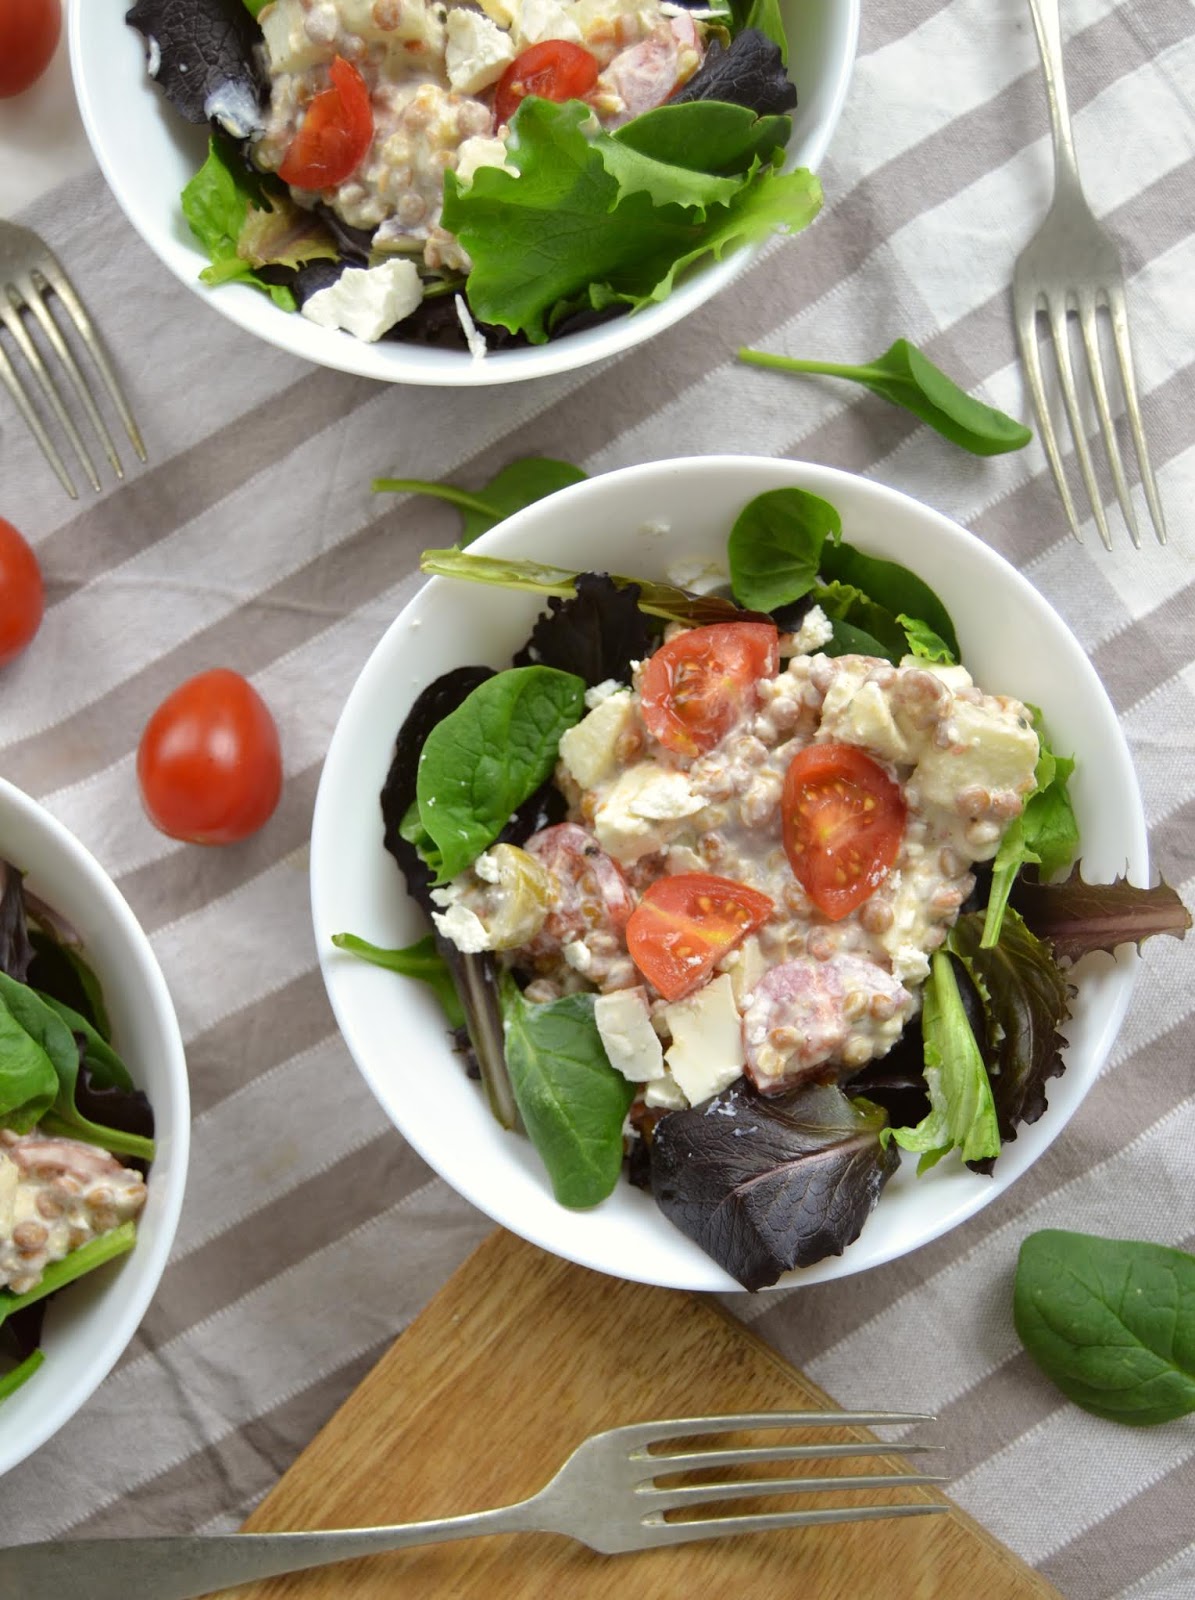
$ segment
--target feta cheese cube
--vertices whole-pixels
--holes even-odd
[[[457,149],[455,171],[461,185],[469,184],[476,172],[483,167],[497,167],[516,176],[518,170],[506,162],[506,146],[504,141],[498,138],[475,135],[464,140]]]
[[[594,1019],[610,1062],[630,1082],[645,1083],[664,1078],[665,1071],[662,1047],[651,1023],[646,991],[641,986],[599,995],[594,1002]]]
[[[913,668],[929,672],[942,681],[954,693],[973,685],[973,680],[968,670],[963,666],[929,662],[915,656],[910,655],[903,657],[899,665],[903,668]]]
[[[693,792],[684,774],[659,767],[648,760],[626,769],[596,805],[594,819],[594,831],[602,847],[619,862],[628,864],[665,847],[676,830],[674,825],[704,808],[705,801]]]
[[[1020,796],[1032,788],[1039,751],[1038,738],[1028,721],[990,701],[976,704],[956,699],[948,717],[956,736],[955,742],[943,749],[931,744],[921,756],[912,779],[926,802],[952,809],[957,797],[968,789],[983,789],[992,794],[1010,791]]]
[[[890,701],[876,682],[863,682],[845,703],[838,701],[828,716],[824,710],[818,739],[839,740],[862,747],[889,762],[910,762],[914,757],[907,741],[895,722]]]
[[[660,1078],[647,1083],[644,1093],[644,1103],[649,1107],[666,1110],[682,1110],[687,1108],[688,1102],[685,1095],[670,1075],[666,1073]]]
[[[714,979],[694,995],[662,1008],[661,1015],[672,1035],[672,1043],[665,1053],[666,1064],[691,1105],[697,1105],[726,1088],[742,1074],[745,1061],[741,1021],[730,976],[723,975]]]
[[[413,262],[396,259],[368,269],[347,268],[335,283],[309,297],[302,306],[303,315],[320,326],[340,328],[367,342],[375,341],[394,324],[411,314],[421,302],[423,292],[421,280]]]
[[[563,734],[559,747],[560,758],[566,770],[583,789],[591,789],[612,775],[617,764],[616,747],[621,736],[633,723],[634,713],[631,690],[623,688],[606,696],[578,723]]]
[[[491,948],[489,936],[484,925],[474,912],[462,904],[452,903],[445,912],[432,912],[432,919],[440,933],[449,940],[463,953],[480,953]]]
[[[556,39],[579,43],[582,38],[581,30],[571,15],[572,3],[561,4],[559,0],[522,0],[522,4],[516,8],[512,24],[512,31],[518,51],[547,39]]]
[[[318,41],[306,31],[307,16],[300,0],[275,0],[258,15],[271,74],[300,73],[332,60],[335,53],[334,43]]]
[[[452,88],[458,92],[472,95],[495,83],[515,57],[516,51],[509,35],[496,26],[494,22],[480,13],[457,7],[449,11],[447,21],[446,71]]]

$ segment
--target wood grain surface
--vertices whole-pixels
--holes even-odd
[[[758,1410],[826,1409],[835,1403],[709,1299],[613,1280],[553,1257],[498,1231],[466,1262],[337,1413],[248,1520],[246,1530],[348,1526],[441,1516],[503,1504],[537,1491],[576,1444],[598,1429],[651,1418]],[[557,1535],[501,1535],[408,1550],[227,1591],[238,1600],[505,1600],[552,1595],[555,1600],[663,1600],[681,1596],[798,1597],[802,1600],[1057,1600],[1057,1592],[957,1507],[939,1516],[763,1534],[605,1558]],[[772,1439],[829,1441],[870,1437],[865,1430],[844,1427],[771,1435]],[[856,1501],[929,1497],[931,1490],[916,1488],[853,1497]],[[866,1403],[899,1410],[900,1394],[883,1393],[879,1378]],[[895,1454],[879,1458],[873,1470],[912,1470]],[[824,1470],[852,1471],[849,1461]]]

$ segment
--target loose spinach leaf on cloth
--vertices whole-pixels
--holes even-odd
[[[895,405],[915,414],[949,441],[977,455],[988,456],[1023,448],[1033,437],[1031,430],[1006,414],[971,397],[909,341],[899,338],[884,354],[869,364],[855,366],[777,355],[744,347],[738,350],[739,359],[749,365],[796,374],[823,374],[855,382]]]
[[[884,1148],[879,1137],[887,1122],[882,1111],[864,1101],[851,1101],[835,1086],[813,1085],[779,1098],[760,1097],[740,1081],[697,1108],[665,1114],[656,1124],[651,1139],[651,1185],[658,1204],[671,1221],[750,1291],[769,1286],[786,1270],[842,1253],[858,1236],[883,1187],[899,1163],[897,1151]]]
[[[586,479],[584,471],[568,462],[544,457],[529,457],[516,460],[500,470],[483,488],[475,493],[434,481],[403,478],[376,478],[371,485],[374,492],[407,492],[424,494],[456,505],[462,512],[463,525],[459,545],[463,548],[513,514],[559,490]]]
[[[467,1026],[465,1013],[449,966],[437,947],[436,936],[429,934],[408,946],[395,949],[383,948],[350,933],[339,933],[332,936],[333,945],[379,967],[423,981],[431,988],[442,1007],[450,1026],[455,1029]]]
[[[21,875],[14,866],[0,858],[0,970],[7,973],[19,982],[24,982],[34,954],[27,923]]]
[[[725,49],[717,39],[710,41],[700,69],[668,100],[670,106],[693,102],[731,103],[747,107],[762,116],[789,113],[797,104],[797,92],[785,70],[786,43],[775,0],[752,0],[748,15],[749,25],[738,32]]]
[[[1117,878],[1111,883],[1086,883],[1077,864],[1062,883],[1042,884],[1027,870],[1019,876],[1009,900],[1020,913],[1028,927],[1052,946],[1057,961],[1071,964],[1094,949],[1112,953],[1122,944],[1132,943],[1138,946],[1149,937],[1164,933],[1182,939],[1191,925],[1191,915],[1173,889],[1163,881],[1148,890],[1129,883],[1126,878]]]
[[[924,1172],[957,1147],[967,1163],[994,1157],[999,1153],[1000,1140],[996,1110],[987,1070],[960,994],[958,980],[950,956],[939,949],[932,958],[930,976],[925,985],[922,1014],[926,1082],[931,1112],[915,1128],[887,1128],[880,1134],[883,1144],[891,1141],[908,1150],[921,1152],[917,1173]]]
[[[266,281],[254,265],[239,253],[239,240],[252,212],[265,204],[260,184],[245,169],[243,163],[216,138],[211,139],[208,159],[182,191],[181,207],[192,232],[213,263],[199,274],[202,281],[213,285],[233,280],[247,282],[266,293],[283,310],[294,311],[297,302],[290,287]]]
[[[485,680],[451,713],[430,730],[420,753],[415,785],[421,827],[436,845],[439,861],[438,882],[446,882],[470,865],[501,833],[512,813],[546,781],[556,764],[560,736],[584,714],[584,683],[577,676],[539,665],[509,669]]]
[[[619,1178],[622,1162],[622,1125],[636,1088],[610,1065],[594,1017],[594,994],[579,992],[542,1005],[529,1005],[508,973],[501,982],[508,1070],[525,1128],[547,1170],[557,1202],[568,1207],[587,1209],[610,1195]]]
[[[833,504],[802,489],[791,487],[765,492],[753,498],[738,515],[728,538],[728,555],[732,592],[745,608],[770,614],[809,593],[815,585],[827,541],[835,543],[841,539],[841,518]]]
[[[591,687],[612,680],[630,684],[632,662],[644,659],[653,650],[653,637],[639,605],[639,586],[633,583],[622,588],[605,574],[583,573],[576,578],[576,593],[571,599],[549,598],[547,613],[538,618],[527,645],[513,658],[516,666],[539,663],[575,674]]]
[[[1071,1401],[1100,1417],[1138,1427],[1168,1422],[1195,1411],[1195,1255],[1154,1243],[1108,1239],[1062,1230],[1043,1230],[1030,1235],[1021,1245],[1014,1287],[1014,1318],[1018,1335],[1032,1359]]]
[[[1018,1125],[1036,1123],[1047,1107],[1045,1083],[1065,1070],[1062,1050],[1066,1042],[1061,1030],[1069,1016],[1070,986],[1054,961],[1049,946],[1034,936],[1014,910],[1007,912],[997,945],[988,948],[982,941],[983,917],[975,912],[960,917],[949,935],[947,948],[959,958],[982,999],[984,1023],[975,1035],[986,1067],[1002,1140],[1015,1139]],[[990,1170],[979,1157],[978,1170]]]
[[[257,63],[262,34],[241,0],[135,0],[125,19],[144,36],[151,75],[183,118],[191,123],[216,122],[235,138],[243,139],[264,126],[264,108],[268,99],[268,84]]]
[[[590,110],[579,102],[553,103],[529,95],[514,116],[508,156],[518,173],[484,166],[463,186],[453,172],[446,173],[442,224],[458,238],[474,264],[468,280],[468,304],[476,317],[524,333],[536,344],[548,338],[550,314],[559,307],[603,309],[614,302],[636,307],[667,296],[678,274],[705,254],[720,259],[730,248],[780,231],[795,232],[811,221],[821,204],[820,184],[808,171],[786,174],[755,167],[733,181],[717,174],[703,175],[649,158],[604,132],[588,137]]]

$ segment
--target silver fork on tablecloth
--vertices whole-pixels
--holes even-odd
[[[69,495],[77,499],[75,484],[35,403],[37,394],[64,433],[94,489],[99,492],[100,482],[91,456],[63,397],[62,376],[101,443],[117,478],[124,477],[120,458],[88,383],[64,335],[67,330],[54,315],[55,301],[62,309],[95,366],[139,459],[147,459],[143,441],[91,318],[57,258],[36,233],[0,219],[0,321],[11,343],[0,333],[0,378]],[[58,368],[58,382],[34,339],[40,333]]]
[[[1125,297],[1124,274],[1117,245],[1093,215],[1083,193],[1073,143],[1063,70],[1059,0],[1029,0],[1043,62],[1055,154],[1055,198],[1041,227],[1017,261],[1014,276],[1014,310],[1019,342],[1043,444],[1075,538],[1081,539],[1080,521],[1065,473],[1044,390],[1037,334],[1038,313],[1047,314],[1065,409],[1083,481],[1103,544],[1111,550],[1112,538],[1085,433],[1069,346],[1069,315],[1077,315],[1085,353],[1085,363],[1116,493],[1134,545],[1140,548],[1140,534],[1112,418],[1099,339],[1098,309],[1106,307],[1143,488],[1158,541],[1166,543],[1166,526],[1147,447],[1136,384]]]
[[[603,1554],[623,1553],[737,1534],[945,1512],[949,1505],[930,1499],[734,1515],[725,1511],[725,1502],[778,1494],[896,1490],[944,1481],[931,1475],[891,1472],[886,1474],[740,1478],[692,1484],[676,1484],[676,1475],[713,1469],[893,1454],[893,1446],[879,1441],[698,1449],[691,1444],[661,1452],[656,1447],[728,1432],[813,1426],[884,1426],[934,1420],[921,1415],[891,1413],[801,1412],[730,1415],[647,1422],[595,1434],[581,1444],[541,1492],[519,1503],[472,1514],[378,1528],[193,1537],[69,1541],[13,1547],[0,1551],[0,1600],[57,1600],[77,1594],[91,1600],[125,1600],[139,1594],[158,1600],[187,1600],[244,1583],[416,1545],[496,1533],[545,1532],[567,1535]],[[667,1521],[666,1514],[707,1507],[709,1514],[696,1520]],[[929,1450],[933,1446],[904,1446],[901,1453]]]

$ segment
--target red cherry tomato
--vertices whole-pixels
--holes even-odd
[[[642,713],[647,730],[668,749],[689,756],[701,755],[717,745],[755,698],[755,686],[762,677],[774,677],[778,669],[778,630],[771,623],[730,623],[690,629],[661,646],[647,661],[641,676]]]
[[[61,28],[61,0],[0,0],[0,99],[18,95],[31,86],[47,68],[56,48]]]
[[[834,922],[841,919],[870,896],[890,871],[899,851],[906,820],[906,804],[900,788],[875,761],[855,746],[833,742],[805,747],[794,756],[787,771],[782,798],[783,843],[794,873],[819,911]]]
[[[33,550],[12,524],[0,518],[0,668],[25,649],[36,634],[44,613],[44,591],[40,568]]]
[[[557,896],[541,931],[532,942],[533,953],[546,952],[598,931],[621,933],[632,913],[634,902],[619,866],[600,847],[593,835],[577,824],[563,823],[541,830],[528,839],[524,848],[550,871],[555,879]]]
[[[302,122],[277,172],[283,181],[300,189],[318,190],[337,186],[351,175],[368,152],[373,138],[373,116],[369,90],[358,69],[338,55],[330,65],[331,86],[315,95],[308,106]]]
[[[581,98],[593,88],[599,73],[599,64],[592,54],[576,44],[563,40],[549,39],[528,48],[508,67],[499,81],[495,93],[494,112],[497,123],[509,123],[524,98],[534,96],[560,103],[572,99]]]
[[[626,926],[627,947],[641,974],[670,1002],[681,998],[702,986],[717,963],[771,916],[775,904],[765,895],[734,880],[703,874],[682,874],[660,878],[648,888]]]
[[[225,844],[242,840],[261,828],[275,810],[282,787],[281,753],[276,725],[265,703],[245,678],[228,669],[213,669],[187,680],[163,701],[148,721],[138,749],[137,770],[143,803],[152,823],[171,837],[201,844]]]

